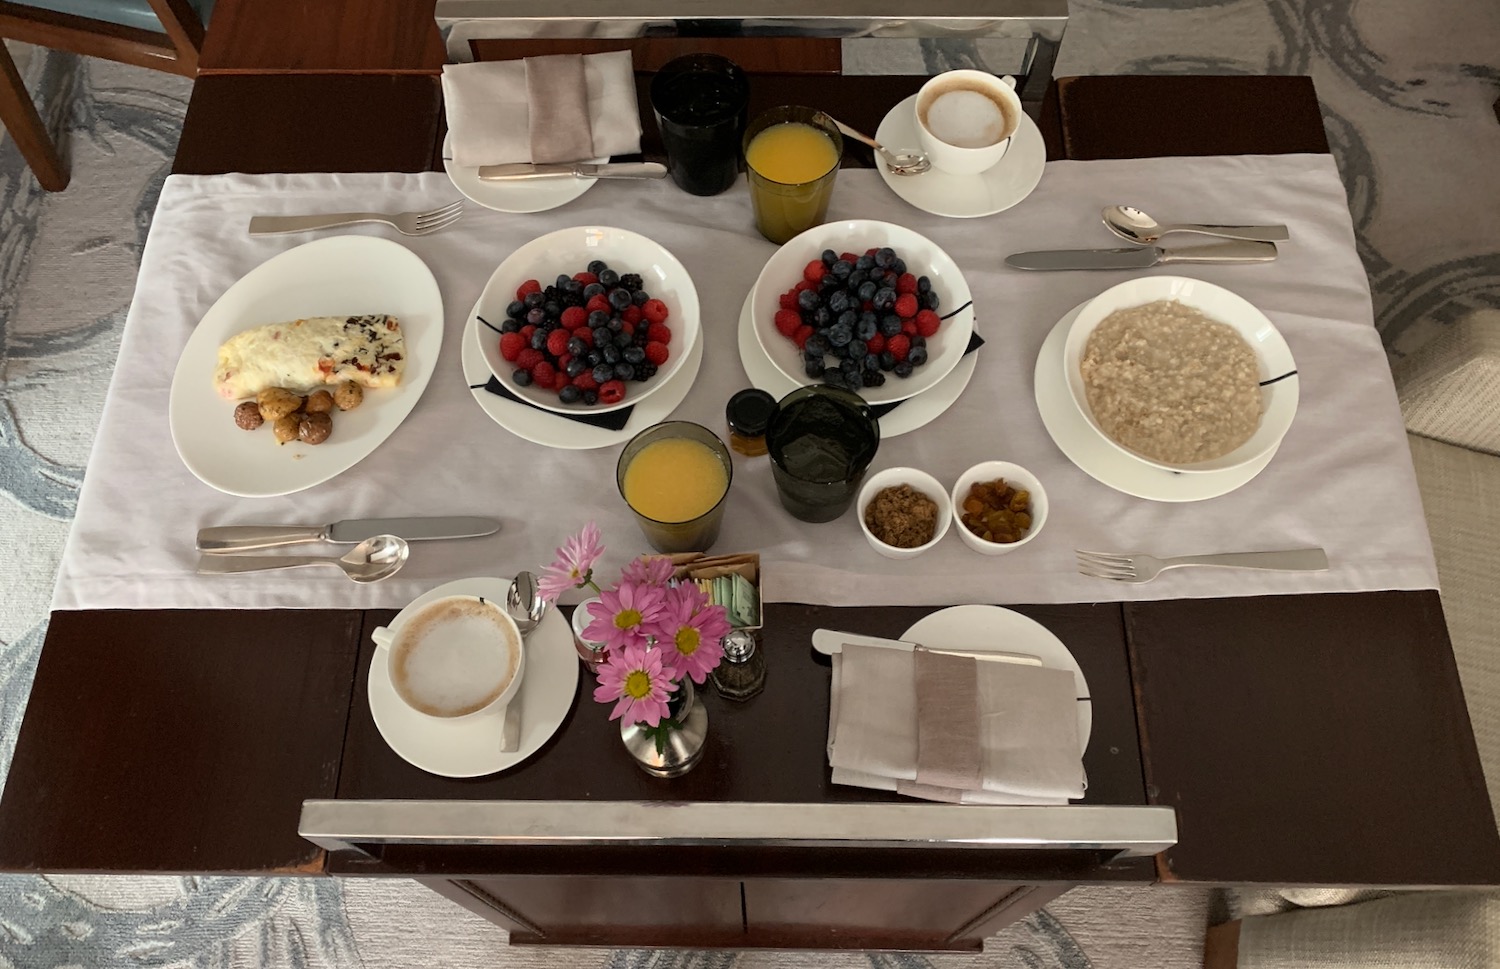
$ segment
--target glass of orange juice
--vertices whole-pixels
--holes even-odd
[[[762,113],[746,130],[744,137],[745,158],[757,228],[768,240],[780,244],[825,220],[843,150],[843,140],[833,120],[822,111],[800,106],[780,106]]]
[[[734,467],[728,448],[718,436],[699,424],[683,421],[670,421],[657,424],[640,432],[625,445],[617,464],[617,486],[651,546],[661,552],[707,551],[717,539]]]

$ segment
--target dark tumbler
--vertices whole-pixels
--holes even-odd
[[[806,522],[826,522],[840,517],[852,504],[867,469],[878,449],[880,437],[878,420],[865,400],[847,391],[824,386],[802,387],[783,398],[768,430],[766,439],[772,463],[773,477],[781,503],[795,517]]]
[[[745,128],[750,85],[744,71],[731,61],[719,55],[702,53],[683,56],[668,62],[653,78],[650,89],[651,106],[666,150],[669,173],[678,186],[692,194],[702,196],[717,195],[732,186],[738,174],[740,140]]]

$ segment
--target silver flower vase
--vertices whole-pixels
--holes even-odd
[[[669,702],[669,718],[681,725],[676,728],[666,727],[650,728],[640,723],[621,723],[621,736],[625,747],[642,769],[653,776],[668,778],[680,776],[688,772],[701,760],[706,743],[708,727],[708,714],[690,679],[685,677]]]

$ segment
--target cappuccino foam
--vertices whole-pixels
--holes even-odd
[[[496,605],[476,599],[450,599],[428,604],[401,628],[393,645],[392,680],[399,695],[413,708],[436,717],[456,717],[479,711],[502,694],[516,675],[521,644]]]
[[[940,140],[955,147],[976,149],[988,147],[997,143],[1007,136],[1010,126],[1007,114],[996,100],[981,91],[970,88],[953,88],[936,96],[926,109],[924,121],[929,131]]]

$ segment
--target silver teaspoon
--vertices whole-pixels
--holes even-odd
[[[1274,242],[1288,241],[1289,233],[1286,225],[1159,224],[1146,213],[1132,206],[1112,205],[1101,210],[1104,224],[1116,235],[1128,241],[1142,245],[1154,244],[1163,236],[1172,232],[1188,232],[1235,240]]]
[[[211,554],[201,556],[197,571],[201,574],[231,574],[278,570],[314,566],[332,566],[341,569],[351,580],[363,583],[376,582],[393,575],[403,567],[409,557],[409,545],[404,539],[393,535],[377,535],[363,541],[339,558],[323,556],[270,556]]]
[[[542,598],[536,576],[529,571],[521,571],[515,577],[507,593],[506,611],[515,622],[523,639],[539,625],[548,608],[548,603]],[[506,709],[502,731],[500,748],[502,752],[518,751],[522,724],[522,712],[521,697],[519,693],[510,700]]]
[[[905,151],[895,152],[883,146],[872,138],[832,118],[835,125],[843,135],[864,143],[879,152],[894,173],[900,175],[917,175],[927,172],[931,167],[931,163],[925,154],[919,151]]]

